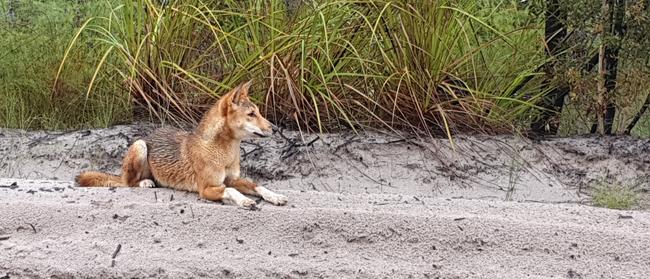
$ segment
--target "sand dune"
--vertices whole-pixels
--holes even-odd
[[[381,137],[308,136],[303,143],[293,136],[243,144],[244,174],[290,198],[288,206],[277,207],[259,200],[261,210],[255,211],[199,200],[196,194],[157,188],[90,189],[75,187],[71,180],[80,169],[116,170],[125,147],[142,133],[135,125],[103,130],[53,134],[0,130],[0,209],[0,278],[262,278],[647,278],[650,273],[650,211],[621,211],[589,207],[586,186],[605,172],[617,180],[641,179],[641,187],[647,187],[648,163],[648,142],[629,139],[610,139],[605,142],[589,138],[531,143],[511,138],[459,139],[457,143],[466,151],[451,154],[448,147]]]

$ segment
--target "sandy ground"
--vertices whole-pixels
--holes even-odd
[[[646,278],[650,271],[650,211],[616,211],[588,206],[590,189],[597,182],[630,184],[643,196],[650,190],[650,141],[627,138],[574,138],[532,142],[512,137],[458,137],[454,152],[446,140],[406,140],[377,134],[351,135],[304,135],[286,132],[270,138],[243,143],[243,173],[264,185],[290,197],[289,205],[280,208],[260,201],[261,211],[251,211],[199,200],[195,194],[162,189],[81,189],[70,181],[82,168],[116,172],[126,146],[152,128],[141,125],[98,130],[52,133],[0,130],[0,219],[0,278],[179,278],[192,277],[373,278]]]

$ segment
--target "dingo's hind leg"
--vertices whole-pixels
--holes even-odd
[[[151,174],[149,169],[148,156],[148,152],[146,144],[143,140],[136,140],[129,148],[123,161],[122,170],[122,177],[128,186],[133,187],[147,187],[145,188],[155,187],[155,183],[151,179]]]

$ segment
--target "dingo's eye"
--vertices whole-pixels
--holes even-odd
[[[249,115],[247,116],[251,117],[255,117],[256,115],[256,113],[254,111],[247,114]]]

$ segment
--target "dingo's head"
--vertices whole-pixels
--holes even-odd
[[[233,134],[234,137],[240,139],[254,135],[260,137],[266,137],[272,135],[272,124],[260,114],[258,107],[250,101],[248,92],[253,81],[249,81],[240,85],[224,96],[224,105],[227,106],[225,118],[225,124]]]

